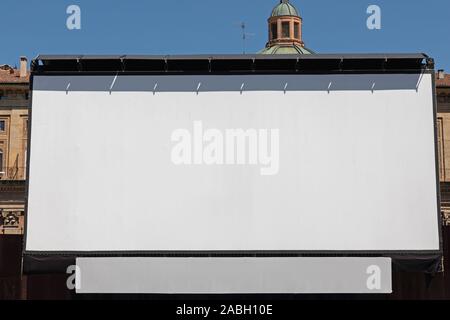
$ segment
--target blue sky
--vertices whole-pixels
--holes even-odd
[[[49,54],[197,54],[242,53],[242,42],[239,22],[246,21],[247,32],[253,34],[247,41],[247,52],[256,52],[263,48],[267,40],[267,18],[278,0],[132,0],[125,1],[107,0],[1,0],[0,6],[2,13],[0,20],[0,28],[2,36],[0,47],[0,64],[17,65],[20,54],[31,58],[40,53]],[[450,72],[450,1],[446,0],[337,0],[290,0],[301,12],[304,22],[304,40],[307,46],[319,53],[361,53],[424,52],[435,58],[438,67]],[[71,3],[81,7],[81,30],[67,30],[66,25],[66,9]],[[367,30],[367,7],[373,4],[380,6],[382,11],[382,30]]]

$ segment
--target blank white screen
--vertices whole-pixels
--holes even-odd
[[[147,251],[170,250],[315,250],[323,251],[374,250],[439,250],[432,87],[431,74],[421,75],[404,75],[176,76],[119,76],[109,93],[114,76],[36,76],[34,80],[26,250],[31,251]],[[171,162],[172,132],[180,128],[191,129],[195,120],[201,120],[205,128],[280,129],[280,169],[276,176],[260,176],[259,166],[239,165],[205,165],[177,166]]]

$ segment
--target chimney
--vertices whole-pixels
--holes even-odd
[[[27,59],[25,56],[21,56],[20,59],[20,78],[25,78],[27,75],[28,74],[27,69],[28,60]]]
[[[439,70],[438,71],[438,79],[439,79],[441,80],[445,78],[445,73],[443,69]]]

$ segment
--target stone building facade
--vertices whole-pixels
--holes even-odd
[[[441,208],[443,215],[443,223],[450,226],[450,75],[446,74],[442,71],[439,71],[436,76],[436,89],[438,114],[437,117],[438,142],[439,158],[439,172],[441,184]]]
[[[29,61],[24,57],[20,57],[20,68],[14,68],[7,65],[0,65],[0,234],[19,234],[23,233],[23,226],[25,191],[27,146],[28,117],[29,101],[29,74],[27,66]]]

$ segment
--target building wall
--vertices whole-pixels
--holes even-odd
[[[26,170],[27,142],[29,99],[29,77],[27,72],[25,77],[20,75],[20,70],[14,69],[3,65],[0,69],[0,236],[3,234],[22,234],[24,225],[25,190]]]
[[[441,79],[437,79],[437,91],[436,89],[438,110],[437,119],[438,140],[439,160],[439,169],[441,185],[441,209],[443,217],[443,223],[448,226],[450,225],[450,75],[446,75]]]
[[[438,137],[440,161],[440,180],[443,182],[450,182],[450,88],[438,88],[437,92],[438,110]]]
[[[22,108],[6,107],[4,108],[0,107],[0,121],[5,124],[5,130],[0,130],[0,150],[3,154],[3,162],[0,166],[0,179],[5,180],[25,180],[26,164],[27,133],[28,113],[28,108]]]

